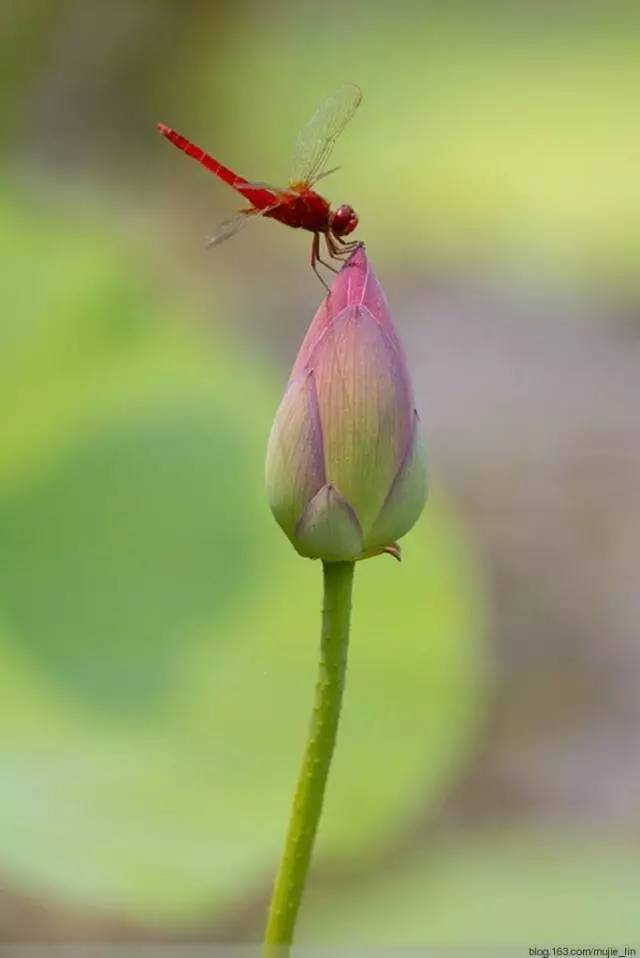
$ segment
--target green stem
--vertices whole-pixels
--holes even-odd
[[[324,592],[320,661],[313,709],[307,743],[294,798],[284,850],[271,901],[265,939],[265,958],[288,958],[311,857],[337,734],[346,670],[354,562],[324,562],[323,566]]]

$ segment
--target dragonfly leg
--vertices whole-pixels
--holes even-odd
[[[333,238],[336,241],[343,247],[347,250],[351,251],[364,244],[360,241],[356,240],[352,241],[345,241],[341,236],[334,235]]]
[[[320,273],[317,267],[317,263],[322,261],[319,254],[320,250],[319,241],[320,239],[319,232],[314,232],[311,249],[310,263],[311,267],[327,291],[330,292],[329,287]]]
[[[316,261],[320,263],[327,268],[336,274],[340,271],[320,257],[320,238],[318,233],[315,234],[317,240]]]
[[[346,244],[343,241],[342,248],[337,246],[335,242],[336,238],[328,231],[324,233],[326,246],[329,253],[332,258],[340,260],[342,257],[350,255],[360,243]]]

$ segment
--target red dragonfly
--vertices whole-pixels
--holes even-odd
[[[313,233],[311,249],[311,266],[326,287],[317,267],[318,262],[335,271],[320,255],[320,235],[324,238],[330,257],[337,259],[352,252],[360,244],[344,240],[358,225],[358,216],[350,205],[344,204],[332,210],[329,202],[313,188],[318,181],[339,168],[324,170],[335,143],[362,100],[362,91],[354,84],[345,84],[323,102],[300,132],[295,146],[288,188],[278,188],[262,183],[251,182],[228,169],[206,152],[163,123],[157,123],[159,131],[172,143],[242,195],[252,206],[241,210],[223,223],[209,240],[207,245],[214,246],[234,235],[243,224],[260,215],[271,218],[291,227],[305,229]]]

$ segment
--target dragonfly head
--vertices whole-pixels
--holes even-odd
[[[359,220],[358,216],[351,206],[344,204],[331,214],[329,225],[332,232],[337,236],[344,236],[349,234],[357,227]]]

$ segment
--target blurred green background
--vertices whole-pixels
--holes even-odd
[[[550,942],[639,944],[640,732],[637,564],[639,559],[640,139],[638,120],[640,9],[632,3],[305,3],[30,0],[4,3],[0,18],[3,63],[0,216],[2,430],[0,444],[0,941],[256,941],[284,832],[314,678],[320,596],[319,566],[296,557],[267,511],[262,476],[266,437],[293,358],[323,291],[308,268],[308,236],[262,221],[218,249],[207,251],[202,239],[239,206],[233,193],[158,137],[155,121],[170,123],[251,180],[284,181],[294,135],[319,101],[344,80],[360,83],[365,102],[335,151],[342,169],[325,182],[332,203],[351,202],[408,351],[431,455],[432,499],[418,527],[407,537],[403,566],[379,558],[358,567],[352,656],[344,719],[299,938],[306,944],[489,945]]]

